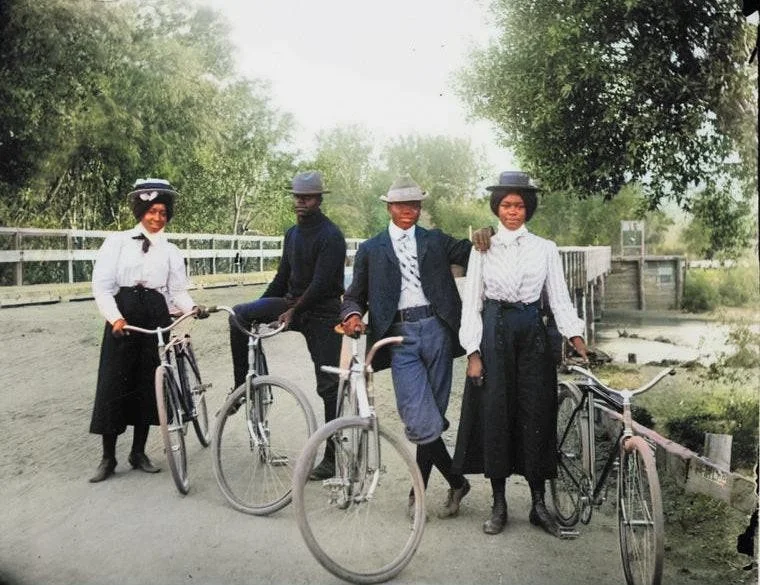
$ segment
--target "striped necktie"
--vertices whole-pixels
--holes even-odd
[[[399,261],[402,277],[402,289],[410,288],[415,290],[420,288],[420,279],[417,258],[413,253],[411,249],[411,243],[408,234],[404,233],[399,239],[398,243]]]

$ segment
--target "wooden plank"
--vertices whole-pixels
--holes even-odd
[[[633,427],[636,433],[646,438],[656,446],[656,460],[658,471],[666,474],[687,491],[706,495],[725,502],[735,509],[747,514],[752,514],[757,504],[754,481],[742,475],[722,469],[720,465],[700,455],[644,426],[634,422]],[[597,408],[614,424],[621,424],[621,415],[615,411],[599,406]]]

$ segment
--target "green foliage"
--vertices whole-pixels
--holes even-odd
[[[566,192],[578,197],[616,198],[624,185],[640,182],[651,210],[667,199],[674,199],[686,210],[694,209],[710,230],[708,247],[713,253],[740,248],[748,242],[746,203],[757,193],[757,132],[756,69],[746,64],[757,34],[733,1],[629,0],[570,2],[493,0],[491,6],[500,34],[488,47],[473,54],[470,68],[462,73],[459,88],[475,115],[491,120],[501,131],[504,144],[514,151],[523,168],[541,180],[548,193]],[[708,214],[702,203],[721,212]],[[717,200],[718,193],[734,194]]]
[[[754,306],[760,303],[759,275],[757,264],[750,266],[738,266],[730,268],[708,269],[688,269],[685,275],[682,305],[684,311],[696,313],[711,311],[719,306],[732,307]]]
[[[540,193],[539,205],[535,214],[530,223],[530,229],[539,235],[554,240],[559,246],[610,246],[615,254],[620,254],[620,220],[644,220],[646,224],[646,243],[649,253],[656,253],[673,221],[661,211],[646,211],[646,200],[637,186],[626,186],[612,201],[599,198],[578,199],[573,193],[567,192]]]
[[[367,238],[385,228],[388,222],[386,206],[380,199],[396,177],[408,173],[429,195],[424,201],[421,224],[441,228],[458,237],[468,237],[469,226],[479,227],[492,224],[493,219],[486,202],[473,197],[482,174],[482,154],[474,151],[468,141],[444,136],[409,135],[397,138],[379,148],[379,155],[373,145],[372,136],[363,128],[355,126],[333,128],[317,135],[317,153],[314,159],[304,164],[324,172],[331,194],[325,196],[323,209],[343,230],[347,237]]]
[[[745,471],[752,468],[757,460],[758,431],[760,402],[757,391],[758,378],[755,369],[737,369],[724,364],[715,366],[690,370],[679,368],[673,384],[647,393],[636,399],[637,405],[646,408],[654,418],[656,430],[676,442],[698,453],[702,453],[705,433],[731,434],[733,438],[732,457],[732,468]],[[629,386],[637,386],[636,381]]]
[[[718,303],[718,294],[707,272],[699,270],[690,270],[686,272],[684,283],[684,289],[682,303],[682,307],[686,312],[699,313],[714,310]]]
[[[391,179],[402,174],[410,174],[413,178],[429,195],[422,205],[430,219],[430,223],[436,227],[453,224],[449,216],[453,204],[463,203],[477,192],[478,184],[484,177],[486,166],[484,153],[475,151],[468,140],[443,136],[429,136],[411,135],[393,140],[383,149],[382,156]],[[460,231],[464,224],[459,221],[459,227],[454,228]]]
[[[258,221],[268,229],[280,224],[282,213],[274,220],[269,214],[278,211],[285,176],[292,172],[292,155],[282,148],[289,142],[290,118],[277,113],[268,102],[266,86],[236,80],[227,23],[216,13],[188,0],[127,0],[118,3],[76,2],[65,0],[8,0],[0,9],[0,136],[0,223],[12,225],[120,229],[135,222],[122,200],[137,177],[156,176],[168,177],[181,193],[172,229],[235,232],[253,229]]]

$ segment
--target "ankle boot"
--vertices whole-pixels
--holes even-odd
[[[551,535],[559,537],[559,527],[553,514],[548,511],[545,504],[545,493],[544,489],[531,489],[532,503],[532,507],[529,515],[529,519],[532,524],[541,528]]]
[[[483,523],[483,530],[486,534],[490,534],[494,535],[502,532],[507,522],[508,515],[506,499],[499,498],[494,500],[490,517]]]
[[[109,478],[114,472],[117,462],[115,459],[104,457],[97,468],[94,476],[89,479],[89,482],[96,483],[103,481]]]

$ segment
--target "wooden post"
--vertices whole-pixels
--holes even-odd
[[[639,310],[646,311],[645,292],[645,283],[644,279],[645,271],[645,260],[643,256],[637,259],[638,271],[638,294],[639,298],[638,300]]]
[[[21,256],[19,260],[15,266],[15,282],[16,286],[23,286],[23,253],[21,249],[22,243],[22,237],[21,233],[17,231],[14,238],[15,249],[18,250]]]
[[[705,433],[704,448],[704,455],[719,467],[730,472],[732,441],[732,435],[722,434]]]
[[[73,264],[73,239],[70,231],[66,236],[66,244],[69,257],[67,263],[68,281],[69,285],[74,283]]]

